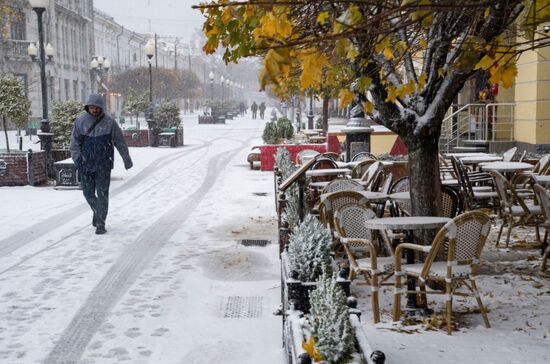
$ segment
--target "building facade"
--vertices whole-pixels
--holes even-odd
[[[57,0],[51,2],[43,15],[45,44],[51,44],[56,51],[51,62],[47,62],[46,67],[48,102],[50,105],[53,100],[84,100],[90,91],[90,83],[89,60],[94,51],[93,32],[93,2],[89,0]],[[13,1],[11,6],[16,10],[17,14],[10,26],[7,39],[0,40],[0,48],[2,52],[0,59],[0,72],[12,74],[21,79],[25,92],[31,103],[32,119],[39,120],[42,116],[40,72],[40,67],[38,63],[31,60],[27,53],[28,46],[33,43],[38,47],[38,23],[36,14],[31,8],[26,1]]]

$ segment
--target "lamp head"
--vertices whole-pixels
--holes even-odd
[[[45,49],[45,53],[49,60],[51,61],[53,58],[55,54],[55,50],[51,44],[49,43],[48,43]]]
[[[208,76],[210,81],[212,82],[214,81],[214,77],[215,77],[213,72],[211,71]]]
[[[225,80],[224,76],[221,76],[220,78],[220,82],[223,84]]]
[[[110,62],[106,57],[103,62],[103,69],[105,69],[105,71],[108,71],[111,65],[110,66]]]
[[[38,52],[38,50],[35,44],[31,42],[27,49],[28,54],[34,62],[35,58],[36,59]]]
[[[90,63],[90,68],[93,69],[97,69],[99,66],[99,64],[96,58],[94,58]]]
[[[149,60],[154,56],[155,50],[155,45],[153,41],[151,40],[150,39],[146,45],[145,45],[144,49],[145,53]]]
[[[35,9],[44,9],[48,8],[49,2],[49,0],[29,0],[29,2],[32,8]]]

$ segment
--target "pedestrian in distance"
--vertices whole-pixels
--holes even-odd
[[[105,102],[101,95],[91,94],[84,107],[85,111],[76,118],[72,133],[70,147],[71,156],[80,175],[83,194],[93,213],[92,225],[96,228],[95,234],[106,234],[105,223],[108,211],[110,178],[114,160],[114,147],[116,147],[124,162],[124,166],[127,170],[134,166],[120,128],[111,116],[105,114]]]
[[[259,106],[260,116],[260,117],[263,121],[265,114],[266,106],[264,102],[261,102]]]
[[[258,106],[255,101],[254,101],[251,106],[250,109],[251,107],[252,115],[252,119],[256,119],[257,115]]]

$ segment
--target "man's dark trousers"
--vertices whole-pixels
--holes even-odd
[[[81,173],[81,184],[83,191],[83,193],[94,214],[95,220],[97,226],[105,226],[105,221],[108,213],[109,193],[111,169],[99,169],[98,171]]]

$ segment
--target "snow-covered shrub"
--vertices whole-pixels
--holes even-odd
[[[311,306],[309,318],[315,345],[321,356],[324,363],[333,364],[341,364],[346,363],[351,359],[351,355],[355,352],[354,337],[353,329],[350,322],[348,309],[345,296],[343,291],[334,278],[328,272],[323,272],[318,282],[316,289],[311,292],[310,297],[310,302]]]
[[[331,237],[329,233],[316,217],[309,214],[304,217],[303,222],[295,227],[289,239],[288,250],[288,255],[290,266],[290,270],[296,272],[299,280],[306,282],[308,281],[313,282],[321,275],[324,269],[330,270],[330,247]]]
[[[277,131],[279,138],[283,138],[288,140],[293,138],[294,134],[294,129],[290,120],[285,117],[282,117],[277,120],[276,121]]]
[[[160,105],[155,112],[155,118],[156,126],[161,129],[166,128],[177,128],[181,124],[180,111],[179,107],[175,101],[163,101]]]
[[[291,162],[291,155],[289,151],[285,148],[281,148],[283,147],[277,149],[275,156],[275,162],[278,168],[281,172],[283,181],[291,175],[298,168]]]
[[[264,143],[269,144],[276,144],[278,141],[278,136],[277,131],[276,122],[275,122],[270,121],[265,124],[262,136]]]
[[[55,101],[53,102],[51,111],[49,115],[49,123],[52,133],[54,134],[53,139],[53,144],[54,148],[61,148],[59,149],[69,148],[71,134],[75,120],[80,113],[84,112],[84,105],[79,101],[73,100],[69,100],[64,102],[60,101]]]

